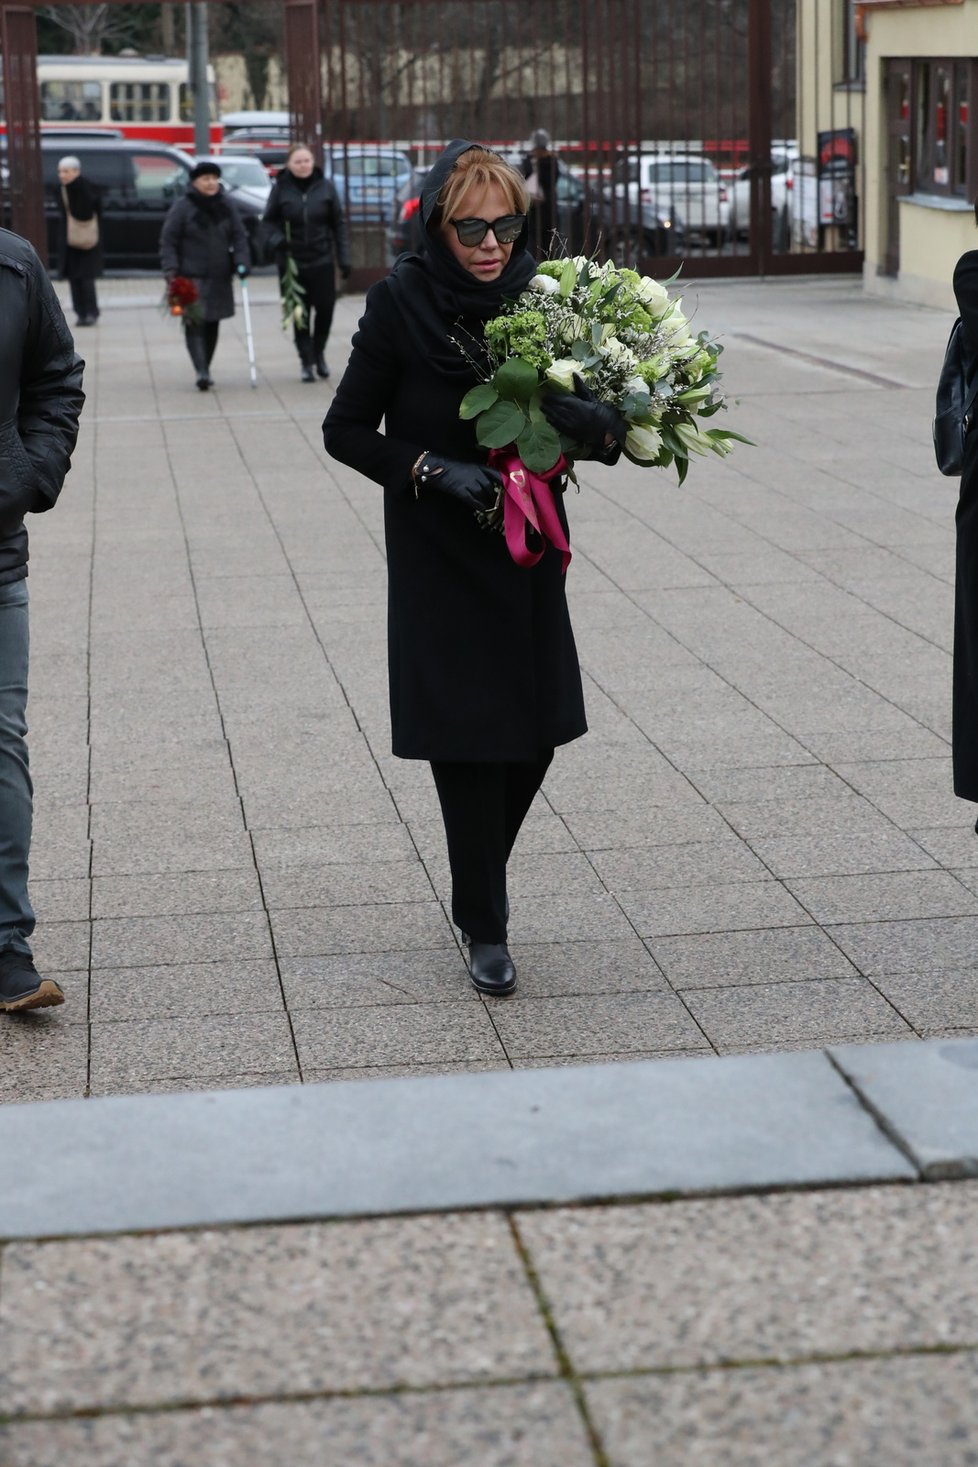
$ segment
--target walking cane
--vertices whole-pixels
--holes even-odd
[[[257,374],[254,347],[249,295],[245,275],[239,274],[248,358],[249,362],[250,383],[252,388],[257,388]]]

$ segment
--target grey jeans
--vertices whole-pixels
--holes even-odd
[[[28,866],[32,828],[33,787],[28,763],[26,710],[28,691],[29,637],[28,586],[26,579],[0,585],[0,950],[10,947],[30,955],[29,937],[35,928],[35,916],[28,897]]]

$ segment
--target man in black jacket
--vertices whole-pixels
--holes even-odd
[[[56,295],[35,250],[21,237],[0,228],[0,470],[0,1012],[62,1004],[64,996],[58,984],[37,974],[29,943],[35,920],[27,889],[33,794],[26,745],[26,715],[28,663],[28,539],[23,515],[48,511],[56,502],[68,470],[84,398],[81,384],[84,364],[77,354]]]

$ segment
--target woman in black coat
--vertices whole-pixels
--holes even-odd
[[[168,281],[179,275],[192,279],[197,288],[199,320],[184,320],[186,346],[197,374],[196,383],[199,390],[208,390],[213,384],[209,368],[216,348],[220,321],[234,315],[233,273],[245,277],[249,270],[249,251],[246,233],[234,203],[221,192],[219,164],[205,160],[191,169],[189,185],[184,195],[175,200],[165,220],[161,235],[161,267]]]
[[[522,177],[493,152],[461,139],[451,144],[429,172],[420,201],[426,241],[421,253],[401,256],[390,276],[372,287],[353,344],[353,353],[323,426],[327,451],[383,486],[389,585],[388,648],[393,751],[398,757],[430,761],[442,809],[453,879],[452,913],[470,947],[470,977],[481,992],[504,995],[515,988],[516,973],[507,946],[506,862],[557,746],[586,732],[581,679],[566,602],[562,557],[549,543],[534,568],[521,568],[511,559],[503,535],[482,529],[474,512],[492,505],[501,480],[476,440],[473,424],[458,417],[460,399],[479,378],[476,363],[484,359],[483,324],[527,285],[536,267],[525,246],[527,195]],[[607,437],[625,426],[611,409],[564,395],[554,425],[611,462],[619,450]],[[562,495],[557,493],[557,512],[566,533]]]
[[[264,213],[266,247],[274,253],[281,277],[289,254],[294,261],[305,296],[306,315],[302,324],[294,323],[294,338],[301,365],[301,380],[314,382],[314,374],[324,379],[330,375],[324,356],[335,305],[335,272],[337,265],[344,280],[351,274],[348,233],[336,186],[315,163],[308,145],[296,143],[289,149],[286,161],[277,176]]]
[[[59,266],[61,276],[70,283],[72,305],[77,317],[76,326],[94,325],[99,315],[95,281],[102,274],[103,254],[101,236],[101,204],[99,190],[82,177],[80,161],[76,156],[70,155],[59,159],[57,170],[60,187],[58,195],[62,226]],[[85,223],[93,219],[97,220],[96,241],[91,248],[80,248],[68,244],[68,214],[75,220]]]
[[[954,793],[964,799],[978,802],[978,432],[972,430],[965,439],[964,459],[956,521],[957,539],[956,562],[952,740]],[[978,370],[978,250],[965,252],[954,269],[953,286],[960,314],[971,372]]]

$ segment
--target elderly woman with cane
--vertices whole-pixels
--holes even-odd
[[[213,384],[209,368],[216,348],[220,321],[235,314],[232,277],[235,270],[242,278],[248,275],[250,258],[246,233],[234,203],[221,193],[221,170],[219,164],[205,159],[190,171],[190,182],[184,195],[175,200],[164,222],[160,241],[162,271],[169,282],[179,275],[192,280],[199,294],[192,314],[183,316],[187,349],[196,372],[196,388],[206,392]]]
[[[557,747],[586,732],[581,679],[565,596],[566,555],[557,547],[568,531],[559,486],[554,508],[559,527],[532,568],[515,563],[502,535],[484,531],[476,514],[493,506],[502,483],[468,421],[459,420],[460,399],[480,379],[485,323],[528,284],[536,266],[526,247],[527,192],[521,175],[485,146],[458,139],[435,161],[422,190],[423,249],[399,258],[390,276],[370,288],[350,360],[323,426],[327,451],[383,486],[389,579],[388,654],[394,754],[430,762],[443,816],[452,876],[452,913],[468,949],[471,981],[482,994],[508,995],[518,980],[508,945],[507,860]],[[553,424],[594,455],[614,462],[626,427],[614,408],[564,393],[544,409]]]

